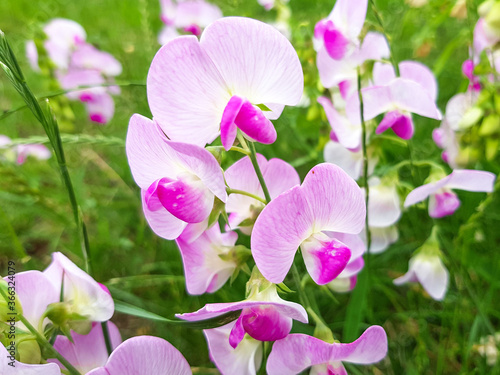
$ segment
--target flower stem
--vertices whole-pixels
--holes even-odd
[[[264,199],[258,196],[248,192],[236,189],[232,189],[228,187],[226,189],[227,194],[235,194],[244,195],[250,197],[259,201],[265,204],[267,204],[267,201]]]
[[[47,352],[55,358],[68,370],[71,375],[81,375],[61,354],[56,351],[52,345],[48,342],[46,338],[35,329],[31,324],[22,314],[18,314],[17,317],[25,326],[36,339],[40,346],[44,348]],[[0,293],[5,300],[9,302],[8,296],[4,292],[1,288]]]
[[[108,321],[104,322],[102,322],[101,325],[105,343],[108,355],[109,357],[111,354],[113,349],[112,348],[111,342],[109,334],[108,325]]]

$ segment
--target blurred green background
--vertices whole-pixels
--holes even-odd
[[[110,124],[101,127],[88,121],[83,105],[75,101],[70,104],[75,116],[73,124],[63,126],[62,133],[89,135],[87,142],[65,145],[68,166],[89,231],[94,278],[108,286],[114,297],[167,317],[201,308],[205,303],[243,300],[246,276],[241,274],[232,286],[227,285],[215,294],[193,297],[186,295],[181,258],[175,244],[153,235],[142,215],[139,190],[132,178],[120,140],[124,140],[130,115],[137,113],[151,117],[147,103],[145,83],[149,65],[158,48],[157,35],[161,28],[159,1],[155,0],[96,0],[78,1],[56,0],[2,0],[0,4],[0,27],[8,37],[33,92],[39,97],[55,92],[46,78],[31,70],[25,57],[24,44],[38,33],[44,23],[55,17],[69,18],[81,24],[87,32],[87,41],[114,55],[123,64],[123,72],[116,80],[122,85],[122,94],[115,97],[116,111]],[[389,356],[378,365],[349,367],[351,374],[500,374],[500,366],[491,367],[472,349],[480,337],[499,327],[500,315],[499,288],[499,198],[496,192],[475,223],[465,225],[485,195],[459,192],[463,204],[457,214],[439,221],[446,239],[443,245],[449,258],[446,264],[451,274],[450,289],[444,302],[434,302],[417,286],[394,287],[392,280],[406,271],[410,254],[428,238],[433,223],[424,208],[416,207],[407,210],[399,224],[400,240],[384,253],[370,257],[371,281],[361,328],[374,324],[383,325],[389,337]],[[68,199],[54,157],[47,162],[30,159],[22,166],[0,160],[0,272],[4,272],[9,259],[16,259],[18,271],[44,268],[50,261],[50,252],[61,251],[83,268],[80,247]],[[468,86],[460,71],[462,62],[467,58],[473,27],[478,17],[475,11],[478,2],[468,0],[469,14],[465,20],[449,17],[455,0],[432,0],[417,9],[401,0],[379,0],[375,2],[383,21],[396,60],[414,59],[423,62],[433,70],[439,82],[439,105],[443,112],[449,98]],[[334,1],[290,0],[292,41],[303,64],[307,92],[312,98],[310,108],[287,108],[276,124],[279,140],[271,146],[256,148],[268,158],[276,157],[295,162],[302,178],[314,164],[322,161],[322,148],[328,139],[329,129],[326,119],[315,100],[320,93],[311,40],[315,23],[330,12]],[[214,373],[202,332],[169,326],[117,313],[113,319],[125,337],[149,333],[165,338],[179,349],[198,373]],[[1,115],[24,104],[2,73],[0,77],[0,134],[21,138],[44,134],[43,129],[26,108],[7,115]],[[321,311],[338,339],[342,340],[347,308],[354,312],[360,302],[348,294],[336,295],[308,285],[308,293],[315,293]],[[431,140],[431,132],[440,122],[418,117],[416,121],[416,133],[413,143],[413,158],[440,161],[440,152]],[[276,10],[266,12],[255,0],[214,1],[226,15],[247,16],[270,22],[276,18]],[[384,145],[384,163],[394,164],[409,157],[408,148],[389,143]],[[369,10],[367,28],[380,31],[373,12]],[[312,334],[313,326],[296,325],[294,330]],[[415,176],[417,186],[423,183],[427,172],[422,170]],[[401,179],[411,179],[411,169],[401,170]],[[231,155],[223,159],[224,168],[232,163]],[[297,301],[297,294],[289,294],[286,298]],[[489,165],[489,169],[498,173],[498,165]],[[242,244],[249,241],[241,235]]]

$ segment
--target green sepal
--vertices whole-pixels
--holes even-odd
[[[256,106],[263,111],[269,111],[270,113],[271,109],[269,108],[264,104],[257,104]]]

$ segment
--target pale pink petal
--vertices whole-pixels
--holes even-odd
[[[147,199],[148,195],[146,190],[142,189],[141,191],[143,211],[146,219],[153,232],[159,236],[166,239],[173,240],[180,236],[180,235],[186,227],[187,223],[177,218],[161,206],[161,204],[158,199],[153,206]]]
[[[356,67],[349,57],[341,60],[333,60],[325,49],[323,48],[318,51],[317,58],[317,65],[320,78],[322,85],[326,88],[330,88],[334,87],[343,81],[357,78]]]
[[[324,151],[324,158],[326,162],[335,164],[342,168],[349,176],[356,180],[362,175],[363,171],[363,155],[361,151],[355,152],[350,151],[340,144],[338,143],[329,141],[325,146]]]
[[[45,160],[49,159],[52,155],[51,151],[45,146],[41,144],[28,144],[26,145],[17,145],[16,150],[17,148],[18,157],[24,159],[28,156],[32,156],[39,160]]]
[[[296,105],[302,96],[303,88],[303,73],[297,54],[287,38],[273,27],[257,20],[239,17],[226,17],[213,23],[206,28],[201,37],[200,44],[215,64],[226,83],[229,92],[247,99],[253,104],[274,104]]]
[[[274,283],[279,283],[283,281],[293,262],[295,253],[300,244],[313,233],[312,229],[315,218],[312,213],[307,200],[302,191],[300,186],[295,186],[272,200],[264,209],[258,217],[253,228],[251,239],[251,250],[257,266],[266,279]]]
[[[179,36],[179,34],[175,27],[169,25],[165,25],[160,32],[158,36],[158,43],[162,45],[166,44],[175,38]]]
[[[262,173],[272,199],[273,199],[279,195],[292,187],[300,184],[300,178],[296,170],[288,163],[278,158],[271,158],[262,168]]]
[[[275,343],[269,356],[266,369],[269,375],[293,375],[301,372],[314,365],[325,364],[342,361],[350,362],[360,364],[369,364],[378,362],[386,356],[388,348],[387,336],[383,328],[379,326],[370,326],[355,342],[348,344],[344,344],[336,343],[330,344],[319,339],[303,334],[292,334],[283,339],[276,342]]]
[[[370,227],[371,239],[370,253],[378,253],[382,252],[387,249],[390,245],[398,240],[399,234],[397,228],[393,224],[393,226],[377,228],[378,227]],[[366,234],[364,233],[362,238],[366,238]]]
[[[105,367],[99,368],[88,373],[87,375],[126,375],[149,374],[165,374],[188,375],[192,374],[189,364],[179,351],[167,341],[158,337],[148,336],[138,336],[129,339],[124,342],[113,351]]]
[[[373,69],[373,82],[375,86],[384,86],[389,84],[392,80],[396,78],[396,75],[393,66],[389,63],[375,62]]]
[[[101,323],[94,323],[91,331],[86,335],[81,335],[72,331],[71,335],[73,342],[72,344],[67,337],[60,335],[57,338],[53,346],[63,357],[81,373],[86,373],[98,367],[105,365],[108,359],[108,354],[102,330]],[[111,346],[113,350],[122,342],[120,334],[115,324],[111,322],[107,322]],[[49,359],[48,362],[57,363],[64,371],[65,367],[60,362],[54,359]]]
[[[339,278],[351,278],[351,277],[356,275],[363,269],[364,265],[364,261],[363,257],[358,257],[353,261],[349,261],[349,263],[339,276]]]
[[[422,286],[433,299],[438,300],[442,300],[446,293],[448,287],[449,275],[447,270],[440,258],[436,256],[428,259],[423,258],[416,261],[413,266],[415,270],[415,274]]]
[[[492,192],[494,188],[494,184],[496,177],[493,173],[489,172],[474,170],[454,170],[449,176],[446,184],[446,188],[463,190],[475,192]]]
[[[329,16],[328,19],[332,20],[335,25],[347,34],[348,38],[353,42],[358,38],[364,23],[368,5],[368,0],[338,0]]]
[[[147,91],[149,104],[154,117],[167,135],[172,140],[204,146],[212,141],[218,136],[220,123],[223,111],[231,96],[229,89],[211,59],[203,49],[195,36],[183,36],[170,41],[159,50],[152,62],[147,79]]]
[[[372,119],[378,115],[394,108],[393,100],[389,86],[373,86],[362,89],[363,102],[364,106],[364,120],[366,121]],[[354,92],[348,99],[346,105],[346,113],[351,122],[355,124],[360,124],[361,122],[359,111],[360,106],[359,101],[358,92]]]
[[[454,131],[463,130],[462,121],[469,110],[476,104],[478,97],[478,93],[472,90],[467,91],[467,92],[454,95],[448,102],[446,106],[446,114],[445,116],[447,125]]]
[[[44,273],[37,271],[26,271],[16,274],[15,279],[15,290],[23,311],[25,318],[35,327],[39,327],[39,322],[48,305],[59,301],[60,290],[57,290],[48,277]],[[6,282],[12,281],[7,278],[9,277],[3,277]],[[43,327],[48,323],[48,319],[43,323]]]
[[[320,97],[316,100],[322,105],[333,132],[334,132],[338,140],[338,142],[348,149],[359,149],[361,142],[361,126],[355,126],[349,123],[348,119],[338,113],[335,109],[331,100],[325,97]]]
[[[237,234],[233,232],[221,234],[217,223],[193,241],[188,243],[184,239],[184,234],[179,238],[176,241],[182,256],[188,293],[195,295],[207,292],[212,293],[219,289],[230,277],[236,266],[234,262],[222,260],[218,254],[225,254],[224,249],[227,251],[234,246],[237,239]]]
[[[309,204],[314,222],[313,226],[314,228],[313,232],[324,231],[332,231],[357,234],[363,229],[366,210],[363,194],[356,182],[350,177],[339,167],[333,164],[327,163],[322,163],[312,168],[306,176],[301,187],[306,198]]]
[[[204,28],[210,24],[223,16],[221,10],[215,5],[202,0],[188,0],[177,3],[177,8],[174,23],[178,28],[185,28],[194,25]]]
[[[262,362],[262,343],[248,336],[243,339],[235,349],[229,344],[229,335],[235,323],[233,322],[221,327],[203,331],[207,340],[211,359],[222,374],[255,375]]]
[[[2,375],[60,375],[61,372],[58,366],[54,363],[33,365],[27,364],[22,363],[15,360],[15,356],[16,350],[12,350],[12,354],[8,351],[6,347],[2,344],[0,347],[0,369],[2,369]]]
[[[361,46],[358,50],[353,53],[353,59],[358,62],[359,65],[364,62],[368,60],[379,60],[390,57],[390,51],[388,43],[384,35],[380,33],[374,32],[368,32],[364,38]]]
[[[38,53],[36,45],[34,41],[32,40],[28,40],[30,41],[27,41],[25,46],[26,56],[30,65],[31,68],[35,71],[39,72],[40,68],[38,64]]]
[[[91,100],[88,100],[85,102],[88,114],[91,121],[101,124],[104,124],[110,121],[114,115],[115,107],[113,98],[106,92],[103,92],[96,95],[93,95]]]
[[[421,85],[429,94],[432,100],[435,101],[437,98],[437,82],[435,77],[431,70],[425,65],[421,63],[414,61],[402,61],[399,65],[400,74],[402,78],[408,79],[417,83]]]
[[[403,78],[397,78],[390,83],[388,87],[392,101],[398,108],[423,116],[439,120],[442,118],[441,114],[434,101],[426,89],[416,82]]]
[[[94,279],[85,272],[79,268],[70,260],[66,256],[59,252],[54,252],[52,255],[52,261],[48,268],[44,271],[45,276],[50,280],[59,293],[64,282],[63,301],[71,302],[73,311],[87,318],[91,321],[106,321],[110,319],[114,312],[114,303],[112,297],[105,291],[100,286]]]
[[[300,305],[296,303],[283,300],[279,298],[275,301],[259,301],[247,300],[229,303],[218,303],[208,304],[194,313],[175,314],[178,318],[189,321],[199,321],[216,317],[228,312],[242,310],[247,308],[264,307],[272,307],[278,311],[281,314],[295,320],[305,323],[308,321],[307,314],[304,308]]]
[[[86,43],[81,43],[71,55],[71,67],[79,69],[93,69],[98,71],[107,76],[116,76],[122,73],[122,66],[111,54],[99,50],[90,44]]]
[[[379,179],[373,178],[370,181],[370,188],[369,190],[370,194],[368,216],[369,214],[369,227],[387,227],[396,223],[399,219],[401,215],[400,201],[398,193],[394,185],[381,184]]]

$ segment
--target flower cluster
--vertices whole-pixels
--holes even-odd
[[[99,124],[105,124],[110,121],[114,114],[115,106],[111,96],[121,93],[119,87],[112,85],[114,77],[120,75],[122,71],[122,66],[111,54],[101,51],[86,41],[86,33],[82,26],[72,20],[56,18],[47,23],[43,29],[46,39],[39,41],[29,41],[26,45],[26,52],[33,70],[40,71],[43,63],[49,66],[61,88],[69,91],[66,96],[71,100],[79,100],[85,104],[90,120]],[[90,88],[75,90],[83,86],[92,86]],[[48,65],[45,59],[49,60]]]

